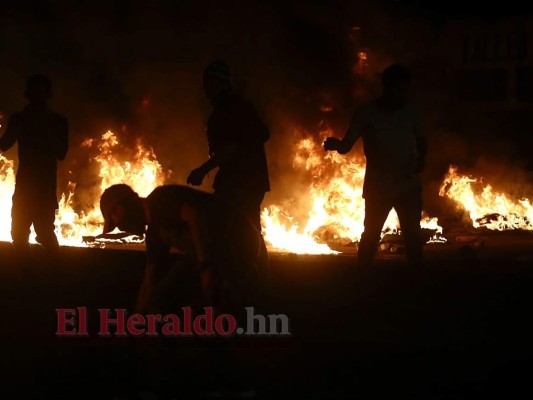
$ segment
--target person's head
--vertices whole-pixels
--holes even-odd
[[[46,76],[42,74],[35,74],[28,78],[26,83],[26,87],[25,94],[30,103],[35,104],[45,104],[48,100],[52,98],[53,94],[52,87],[52,83],[50,79]]]
[[[383,97],[395,103],[402,103],[406,101],[408,96],[411,80],[411,74],[407,68],[399,64],[393,64],[385,69],[382,74],[381,78],[383,93]]]
[[[231,89],[232,83],[232,78],[230,69],[228,65],[222,61],[217,60],[210,63],[205,69],[203,75],[203,89],[206,96],[209,100],[214,100],[221,94]]]
[[[141,235],[145,232],[146,224],[146,220],[143,202],[136,192],[130,186],[123,184],[117,184],[106,189],[102,195],[100,201],[100,206],[101,212],[104,218],[104,233],[110,232],[117,227],[122,231],[131,233]]]

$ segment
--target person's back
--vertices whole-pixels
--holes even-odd
[[[194,246],[190,233],[190,224],[184,223],[181,213],[185,204],[193,205],[197,210],[200,217],[198,222],[210,261],[214,266],[220,288],[225,280],[234,295],[242,296],[241,301],[254,296],[253,289],[260,285],[261,273],[258,269],[258,257],[260,245],[260,234],[245,216],[232,206],[216,196],[187,187],[178,185],[165,185],[157,188],[146,198],[146,202],[150,220],[146,236],[148,258],[155,263],[159,263],[161,255],[167,254],[170,247],[174,247],[183,251],[191,253],[195,251]],[[224,293],[226,297],[231,293]]]

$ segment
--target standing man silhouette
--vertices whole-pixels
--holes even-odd
[[[68,123],[65,117],[50,110],[47,103],[53,96],[51,80],[46,75],[36,74],[27,79],[25,95],[29,102],[23,111],[15,113],[11,116],[5,133],[0,139],[0,149],[5,152],[18,143],[19,166],[16,177],[16,185],[13,198],[12,215],[12,227],[11,231],[13,243],[16,249],[23,250],[29,246],[30,227],[33,223],[37,236],[37,241],[48,250],[54,252],[60,247],[54,231],[55,211],[58,207],[56,191],[57,181],[57,161],[65,158],[68,147]]]
[[[212,104],[213,110],[207,125],[207,133],[210,159],[191,172],[186,182],[196,186],[202,184],[205,177],[209,172],[218,167],[213,186],[215,195],[225,200],[246,215],[259,232],[261,232],[260,209],[265,193],[270,190],[269,177],[264,144],[270,137],[269,130],[260,118],[252,105],[235,93],[232,89],[232,79],[229,67],[223,61],[214,61],[206,67],[203,76],[203,88],[206,96]],[[266,248],[263,241],[262,246],[262,261],[263,269],[268,269]]]
[[[363,146],[367,164],[363,192],[365,200],[365,225],[359,246],[358,258],[360,266],[370,266],[377,250],[383,225],[391,209],[395,208],[399,218],[402,232],[405,240],[408,260],[412,266],[419,267],[423,265],[423,255],[420,222],[422,207],[422,187],[420,175],[424,168],[427,149],[427,143],[420,126],[420,116],[413,104],[408,101],[408,95],[411,78],[410,72],[403,66],[395,64],[385,69],[382,75],[382,96],[368,103],[355,112],[345,137],[341,140],[331,137],[324,142],[324,150],[333,150],[345,155],[349,152],[359,137],[363,137]]]

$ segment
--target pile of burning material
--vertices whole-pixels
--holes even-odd
[[[387,233],[383,235],[378,249],[383,252],[402,254],[405,254],[405,243],[400,231],[391,233]],[[431,224],[424,224],[421,222],[422,229],[421,233],[423,242],[427,244],[440,244],[447,243],[448,239],[442,235],[442,227],[438,226],[430,228]]]
[[[140,236],[131,234],[127,232],[122,232],[118,231],[109,233],[101,234],[97,236],[83,236],[83,242],[93,246],[99,246],[107,244],[105,243],[128,244],[144,244],[144,236]]]
[[[439,194],[453,200],[459,208],[466,213],[468,222],[473,228],[494,231],[508,231],[512,230],[533,231],[533,206],[528,198],[516,199],[506,194],[494,190],[490,184],[485,184],[482,179],[460,174],[457,166],[451,165],[441,185]]]
[[[295,212],[290,212],[291,206],[272,205],[262,211],[263,234],[271,249],[277,251],[302,254],[334,254],[338,251],[351,252],[359,241],[364,228],[364,203],[362,193],[365,170],[365,161],[353,155],[346,156],[333,152],[325,152],[321,145],[327,136],[334,136],[332,131],[326,125],[322,125],[318,139],[307,136],[296,143],[294,150],[293,169],[310,175],[310,184],[306,193],[294,195],[300,199],[305,198],[308,204],[307,220],[303,223],[294,219]],[[437,219],[424,215],[421,221],[421,226],[427,235],[427,243],[441,243],[446,241]],[[392,210],[384,225],[382,237],[388,234],[394,236],[399,244],[400,238],[399,222],[396,212]]]

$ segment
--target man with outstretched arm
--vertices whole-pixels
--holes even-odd
[[[367,164],[363,192],[365,200],[365,225],[359,246],[358,257],[359,265],[366,267],[370,266],[380,241],[382,228],[391,209],[395,209],[399,217],[402,234],[405,240],[407,257],[411,266],[419,267],[423,265],[423,246],[420,223],[422,208],[422,187],[420,174],[424,169],[427,150],[426,140],[421,129],[420,117],[416,107],[407,100],[411,78],[410,72],[403,66],[395,64],[385,69],[382,75],[382,95],[358,109],[354,114],[347,132],[342,140],[330,136],[324,143],[325,150],[346,154],[350,151],[359,138],[363,138],[363,146]]]

